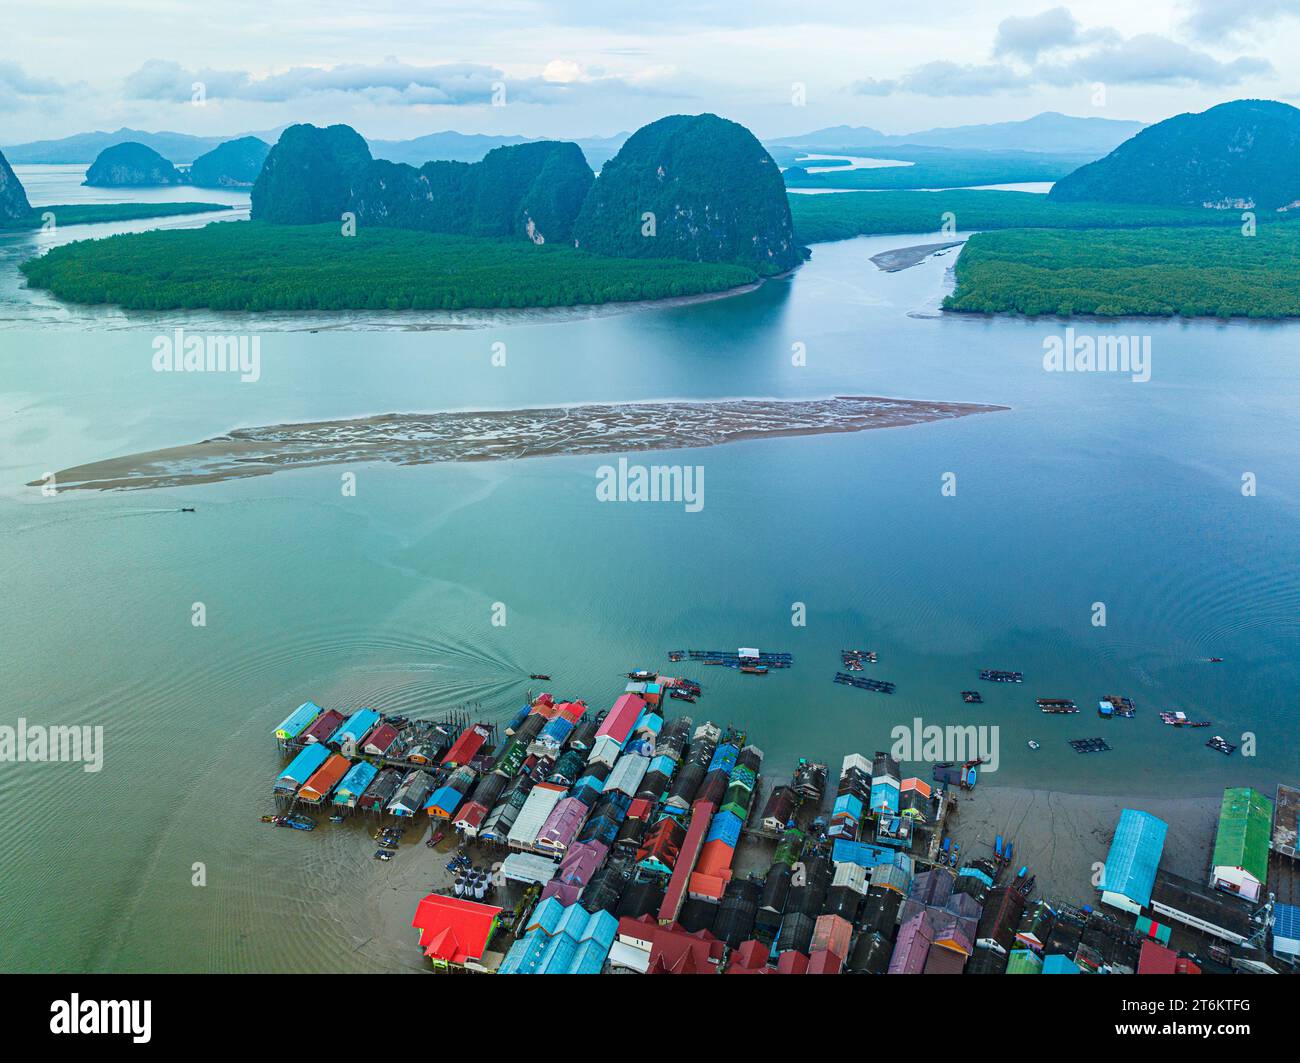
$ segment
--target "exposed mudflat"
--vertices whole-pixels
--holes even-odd
[[[244,428],[199,442],[103,460],[65,469],[55,474],[56,489],[138,489],[185,486],[267,474],[284,469],[380,461],[401,465],[515,459],[529,457],[696,448],[765,437],[848,432],[903,426],[1008,409],[994,405],[855,396],[809,400],[747,399],[587,405],[495,411],[466,411],[380,415],[362,418]]]

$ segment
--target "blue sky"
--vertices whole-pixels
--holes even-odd
[[[349,122],[369,137],[400,138],[440,130],[558,136],[607,135],[670,113],[714,111],[743,122],[764,137],[838,124],[868,125],[895,133],[942,125],[1023,118],[1045,110],[1149,121],[1234,98],[1258,96],[1294,101],[1300,90],[1294,57],[1300,49],[1300,0],[1103,0],[1088,3],[824,0],[810,6],[779,0],[665,0],[636,4],[605,0],[290,2],[275,0],[206,2],[43,0],[7,20],[7,39],[0,60],[0,144],[129,125],[210,134],[269,129],[292,121]],[[505,106],[492,106],[493,90],[503,86]],[[193,103],[195,82],[205,86],[201,104]]]

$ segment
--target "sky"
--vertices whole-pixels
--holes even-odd
[[[819,0],[814,5],[783,0],[433,0],[169,2],[165,0],[45,0],[11,7],[0,55],[0,144],[125,127],[216,135],[269,130],[297,121],[347,122],[369,138],[402,139],[442,130],[557,137],[609,136],[671,113],[719,112],[768,139],[846,123],[899,134],[939,126],[1020,119],[1044,112],[1152,121],[1239,97],[1300,98],[1300,0],[1100,0],[1062,5],[1040,0],[908,0]]]

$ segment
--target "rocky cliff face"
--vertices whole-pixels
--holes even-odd
[[[5,158],[0,153],[0,221],[11,221],[20,219],[30,215],[32,211],[21,183]]]
[[[250,187],[255,183],[271,147],[258,137],[244,137],[224,143],[195,159],[190,169],[190,181],[194,186],[216,188],[237,188]]]
[[[1275,101],[1241,100],[1219,105],[1201,113],[1177,115],[1143,130],[1102,159],[1082,167],[1056,183],[1049,196],[1054,200],[1140,203],[1234,209],[1286,209],[1300,207],[1300,109]]]
[[[184,178],[171,163],[151,148],[137,142],[124,142],[104,149],[88,169],[84,184],[91,186],[114,187],[151,187],[184,184]]]
[[[784,183],[776,163],[747,128],[711,114],[670,116],[639,129],[604,168],[587,197],[573,233],[578,247],[601,254],[624,257],[680,258],[693,261],[732,262],[748,265],[767,275],[790,269],[803,259],[795,240]]]

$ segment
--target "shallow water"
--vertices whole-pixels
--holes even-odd
[[[483,718],[503,721],[523,699],[531,671],[552,673],[554,691],[604,707],[630,667],[664,665],[669,648],[757,646],[794,653],[795,668],[758,678],[692,664],[706,691],[691,715],[745,725],[778,773],[800,754],[826,759],[887,746],[893,725],[912,722],[998,726],[1000,768],[981,781],[1097,793],[1203,795],[1229,784],[1295,782],[1300,745],[1286,704],[1300,679],[1300,510],[1295,325],[1150,322],[1075,326],[1151,336],[1153,378],[1043,372],[1043,340],[1065,324],[938,315],[952,254],[888,275],[869,263],[874,253],[935,238],[916,234],[821,245],[798,273],[731,299],[628,312],[492,315],[374,319],[363,314],[261,323],[261,379],[152,371],[153,336],[178,322],[65,309],[23,288],[14,271],[32,237],[0,241],[0,358],[0,638],[8,720],[105,726],[104,771],[91,775],[70,764],[2,766],[0,938],[5,969],[376,970],[401,966],[410,942],[373,940],[368,900],[386,873],[355,828],[279,831],[259,824],[279,764],[270,730],[300,702],[426,713],[477,701]],[[508,462],[305,469],[190,488],[45,496],[24,485],[55,469],[208,438],[238,427],[415,411],[735,397],[820,398],[841,393],[1003,404],[1011,411],[867,433],[758,440],[654,454],[651,460],[705,469],[706,505],[598,502],[595,455]],[[877,650],[866,674],[898,683],[893,697],[833,685],[840,648]],[[1226,758],[1203,747],[1209,734],[1258,735],[1258,756]],[[1111,692],[1137,699],[1137,719],[1100,722],[1094,701]],[[1166,707],[1215,720],[1212,731],[1173,731],[1155,718]],[[249,317],[180,317],[189,329],[241,333]],[[979,684],[978,667],[1022,669],[1024,686]],[[1035,696],[1074,697],[1079,716],[1043,717]],[[1105,734],[1114,751],[1079,757],[1065,740]],[[982,688],[984,706],[963,705],[960,690]],[[1242,473],[1257,477],[1258,495],[1242,497]],[[207,886],[190,885],[196,861],[206,866]],[[1094,602],[1106,604],[1106,627],[1092,625]],[[191,624],[194,603],[205,605],[206,627]]]

